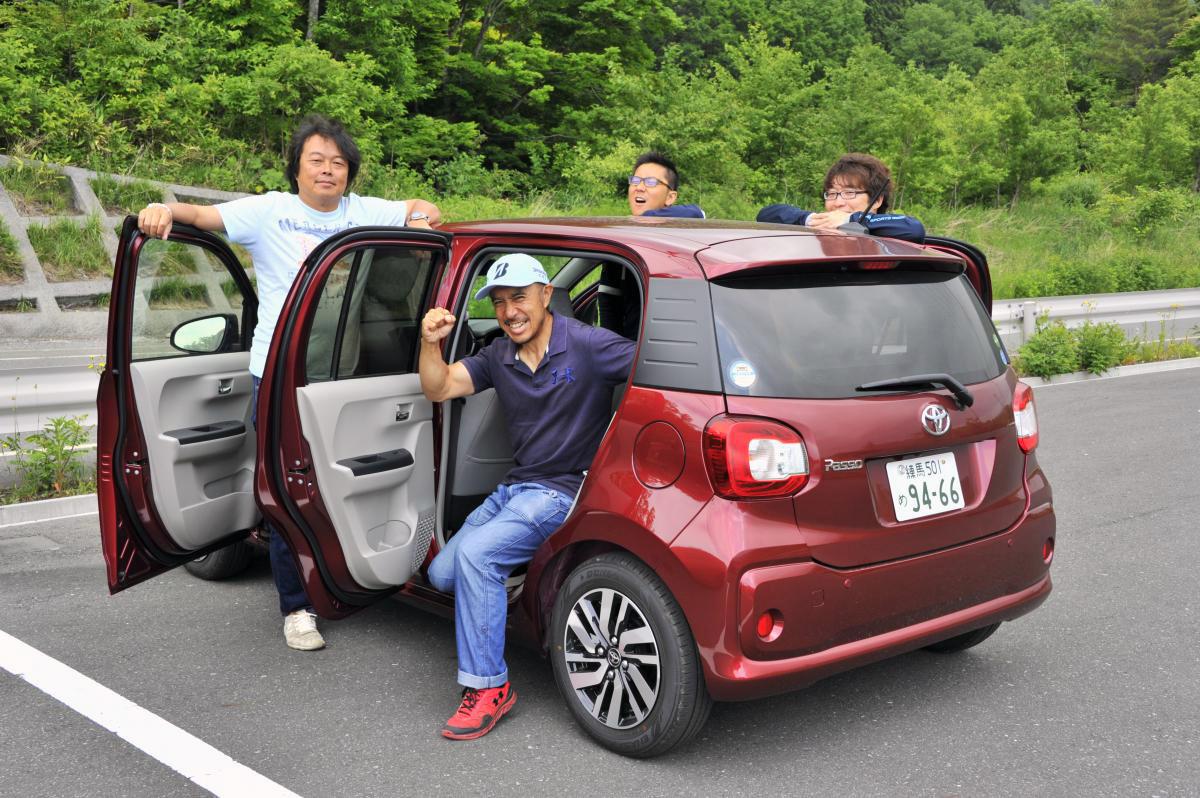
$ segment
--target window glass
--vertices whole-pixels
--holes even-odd
[[[734,278],[711,284],[722,377],[729,394],[776,397],[833,398],[864,396],[854,388],[864,383],[921,374],[948,373],[966,385],[988,380],[1000,375],[1006,366],[1004,351],[988,316],[964,276],[937,272],[896,270],[886,272],[834,273]]]
[[[140,253],[135,281],[131,325],[131,352],[134,360],[180,357],[211,351],[244,351],[241,332],[247,322],[242,309],[244,298],[234,279],[216,252],[197,245],[151,238],[145,241]],[[218,318],[223,320],[188,326],[184,333],[188,345],[203,351],[182,351],[171,344],[172,333],[182,326],[201,318]],[[206,330],[205,336],[197,337],[196,330]],[[211,339],[212,348],[205,342]]]
[[[439,264],[440,253],[426,249],[397,246],[359,249],[345,255],[327,272],[307,340],[306,363],[309,382],[415,372],[419,338],[419,326],[430,281]]]

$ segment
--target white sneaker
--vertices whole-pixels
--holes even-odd
[[[308,610],[302,609],[285,616],[284,625],[284,634],[287,645],[292,649],[309,651],[323,648],[326,644],[316,625],[316,615]]]

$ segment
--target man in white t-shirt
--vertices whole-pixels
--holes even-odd
[[[293,193],[271,192],[210,206],[182,203],[151,203],[139,213],[139,228],[148,235],[166,239],[174,222],[189,224],[204,230],[225,232],[230,240],[245,247],[253,260],[259,304],[257,325],[254,332],[249,368],[254,380],[253,416],[256,416],[258,390],[270,344],[285,298],[303,261],[326,237],[355,226],[404,226],[428,228],[440,220],[440,211],[434,204],[418,199],[394,201],[345,193],[357,174],[361,160],[356,144],[340,123],[313,114],[303,119],[292,137],[288,152],[287,174]],[[289,648],[314,651],[325,646],[292,554],[284,538],[273,530],[271,535],[270,558],[284,620],[284,635]]]

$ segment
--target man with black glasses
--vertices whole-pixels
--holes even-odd
[[[819,229],[837,229],[849,223],[861,225],[869,234],[901,239],[918,243],[924,243],[925,230],[921,222],[910,216],[887,212],[892,199],[893,185],[888,167],[879,158],[861,153],[848,153],[840,158],[826,173],[822,195],[825,202],[825,212],[811,212],[789,204],[776,204],[765,207],[757,214],[756,221],[801,225]]]
[[[696,204],[675,205],[678,194],[679,176],[675,164],[661,153],[650,151],[639,157],[635,163],[633,174],[628,179],[628,203],[633,216],[691,218],[706,218],[703,210]]]

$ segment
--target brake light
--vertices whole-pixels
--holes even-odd
[[[865,270],[884,270],[893,269],[898,266],[898,261],[865,261],[860,263],[860,269]]]
[[[706,465],[716,493],[724,497],[738,499],[775,497],[791,495],[806,483],[809,472],[807,451],[801,436],[789,427],[771,420],[740,416],[718,416],[707,424],[704,435]]]
[[[1033,389],[1025,383],[1018,382],[1014,393],[1013,406],[1017,437],[1018,443],[1023,452],[1028,453],[1036,448],[1039,438],[1038,425],[1033,398]]]

